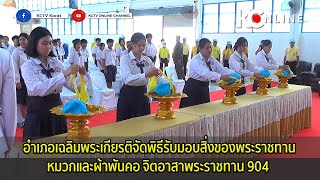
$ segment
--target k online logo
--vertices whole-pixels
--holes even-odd
[[[303,22],[303,16],[300,15],[296,17],[296,15],[291,15],[283,13],[281,13],[270,15],[266,14],[264,11],[260,10],[241,10],[240,18],[241,20],[238,25],[237,28],[243,28],[243,25],[248,28],[253,28],[257,29],[262,28],[265,24],[270,23],[277,23],[279,24],[284,23],[282,24],[288,23],[295,22],[297,17],[298,24]]]

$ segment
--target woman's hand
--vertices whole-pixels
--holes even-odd
[[[72,64],[64,73],[64,76],[67,77],[68,77],[72,74],[77,74],[79,71],[80,67],[76,64]]]
[[[161,73],[160,72],[158,68],[151,68],[150,70],[145,73],[145,75],[148,79],[149,78],[153,76],[157,76]]]
[[[84,67],[80,67],[79,69],[79,73],[82,75],[86,75],[87,71],[86,73],[86,68]]]

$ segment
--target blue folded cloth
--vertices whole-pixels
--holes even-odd
[[[235,77],[233,78],[232,78],[228,81],[230,82],[227,82],[228,85],[233,84],[237,81],[235,80],[241,79],[241,75],[237,73],[233,73],[229,75],[232,77]]]
[[[291,76],[291,72],[288,70],[284,70],[282,74],[282,75],[287,77],[290,76]]]
[[[70,101],[63,107],[61,111],[64,113],[70,113],[75,115],[78,114],[88,114],[89,112],[86,106],[86,104],[79,100],[72,100]]]
[[[156,87],[154,92],[159,96],[170,96],[171,94],[170,84],[167,82],[160,82],[162,83],[158,83]]]
[[[263,70],[259,73],[264,77],[268,77],[272,75],[271,74],[269,70]]]

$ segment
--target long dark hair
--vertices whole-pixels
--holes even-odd
[[[43,27],[38,27],[34,29],[33,29],[30,34],[28,42],[28,45],[25,51],[28,57],[36,58],[40,55],[39,54],[37,50],[37,46],[39,42],[40,39],[44,37],[49,36],[52,38],[52,35],[49,30]],[[51,51],[48,56],[52,57],[56,57],[55,56],[52,51]]]
[[[269,40],[264,40],[262,46],[265,47],[271,45],[273,43]]]
[[[246,38],[242,37],[238,38],[234,46],[234,50],[235,52],[238,48],[239,47],[245,44],[248,44],[248,42]]]

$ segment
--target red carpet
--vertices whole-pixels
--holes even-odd
[[[263,155],[262,158],[300,158],[302,157],[307,158],[311,157],[315,158],[316,157],[320,158],[320,111],[316,111],[320,106],[320,98],[317,93],[312,93],[312,105],[313,109],[312,114],[312,128],[304,130],[296,134],[291,138],[289,138],[286,142],[297,143],[297,154],[293,155],[286,155],[282,154],[278,155]],[[90,127],[94,127],[103,125],[115,122],[116,118],[116,110],[111,110],[102,114],[94,116],[90,121]],[[220,90],[216,91],[210,93],[210,97],[211,101],[221,100],[224,96],[224,90]],[[23,133],[23,129],[17,127],[16,142],[21,142],[21,138]],[[156,113],[157,109],[157,103],[151,103],[151,113]],[[180,101],[176,101],[174,104],[174,109],[178,109]],[[252,92],[252,84],[247,87],[247,92]],[[276,86],[275,82],[272,86]]]

